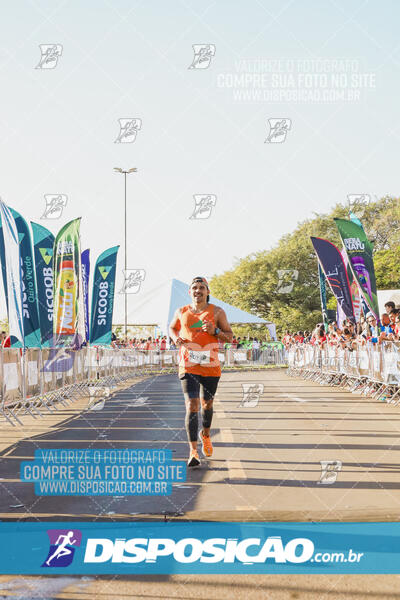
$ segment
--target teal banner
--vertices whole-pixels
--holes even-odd
[[[7,310],[11,345],[20,347],[24,345],[22,295],[22,274],[20,252],[19,236],[14,217],[11,213],[10,208],[4,204],[0,197],[0,212],[1,216],[0,229],[0,255],[4,288]]]
[[[32,247],[31,236],[28,225],[24,218],[14,209],[10,208],[12,214],[14,218],[18,233],[20,250],[21,270],[22,301],[23,315],[24,341],[24,347],[41,347],[38,305],[36,278]]]
[[[301,522],[145,522],[127,520],[118,522],[0,522],[0,555],[2,574],[39,574],[43,576],[79,574],[104,574],[133,576],[137,574],[253,574],[400,574],[399,522],[376,523]]]
[[[105,251],[99,256],[94,270],[93,281],[93,287],[91,311],[90,344],[101,345],[110,345],[112,332],[112,319],[114,299],[116,269],[117,253],[120,246],[115,246]]]
[[[48,229],[31,221],[33,236],[36,273],[38,293],[38,302],[41,342],[43,347],[48,347],[52,345],[53,335],[53,256],[53,250],[55,237]]]

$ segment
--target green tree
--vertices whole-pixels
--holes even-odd
[[[212,293],[220,299],[275,323],[280,334],[287,328],[294,330],[312,329],[321,317],[317,260],[310,240],[311,236],[321,237],[330,241],[340,248],[341,244],[333,217],[349,218],[349,207],[337,204],[329,214],[314,214],[314,217],[300,223],[293,232],[282,237],[274,248],[255,253],[236,261],[232,269],[211,279]],[[397,198],[385,197],[363,208],[362,222],[368,236],[374,243],[377,283],[379,289],[388,289],[399,286],[399,280],[397,264],[400,257],[400,204]],[[279,285],[279,271],[290,270],[286,284],[294,283],[290,292],[285,292],[285,285]],[[328,288],[327,292],[329,306],[335,307],[335,302]],[[298,273],[297,279],[294,278],[293,272]]]
[[[3,331],[5,331],[7,334],[8,336],[9,332],[9,327],[8,318],[2,318],[4,319],[0,320],[0,332]]]

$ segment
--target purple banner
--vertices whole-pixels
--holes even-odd
[[[90,337],[89,328],[89,286],[90,264],[89,249],[82,251],[81,258],[82,275],[83,289],[84,311],[85,321],[85,339],[88,343]]]
[[[339,305],[348,319],[354,320],[354,312],[351,291],[346,266],[339,250],[335,245],[328,241],[321,238],[310,237],[320,265],[330,286],[332,292],[335,296]]]

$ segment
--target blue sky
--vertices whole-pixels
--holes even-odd
[[[212,276],[232,267],[235,258],[273,246],[280,237],[316,211],[327,211],[337,202],[346,202],[347,194],[398,195],[397,175],[400,137],[398,111],[400,48],[397,27],[400,12],[398,2],[314,1],[178,2],[92,1],[31,1],[8,4],[2,15],[0,45],[1,108],[0,112],[1,198],[26,218],[48,226],[54,233],[69,219],[82,216],[82,248],[91,247],[92,261],[106,248],[123,242],[123,177],[112,172],[114,166],[139,169],[128,179],[128,268],[146,269],[146,277],[140,293],[129,298],[130,321],[135,322],[135,307],[150,290],[173,277],[186,281],[198,274]],[[323,73],[329,79],[341,60],[354,67],[346,71],[345,95],[355,89],[359,98],[296,102],[288,98],[289,74],[306,91],[300,72],[317,65],[318,82],[310,90],[322,92],[319,82]],[[231,75],[250,72],[263,63],[266,99],[240,96],[241,87],[223,87]],[[60,220],[43,221],[44,194],[67,193],[68,203]],[[143,124],[134,143],[115,144],[121,118],[140,118]],[[39,43],[63,45],[56,68],[35,70],[40,58]],[[217,199],[208,220],[190,219],[196,194],[213,194]],[[269,133],[268,119],[291,119],[291,128],[284,143],[264,143]],[[207,69],[190,69],[194,44],[214,44],[215,52]],[[267,98],[278,63],[283,95],[277,102]],[[117,294],[114,322],[122,320],[123,297]],[[122,286],[123,255],[121,251],[116,289]],[[259,89],[252,79],[247,90]]]

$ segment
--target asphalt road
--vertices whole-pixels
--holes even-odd
[[[400,417],[399,408],[343,391],[288,377],[284,370],[274,369],[268,371],[223,373],[216,400],[213,427],[214,456],[197,470],[189,472],[187,482],[174,488],[171,497],[82,498],[68,497],[35,497],[32,484],[19,482],[20,460],[31,460],[36,448],[170,448],[175,460],[186,460],[188,449],[183,425],[184,403],[176,375],[153,377],[118,392],[98,411],[83,411],[86,402],[77,401],[53,416],[35,422],[29,417],[24,418],[25,434],[6,425],[1,426],[0,520],[95,520],[116,521],[180,519],[249,520],[361,520],[398,520],[400,495],[399,469],[400,465]],[[97,597],[103,600],[126,598],[151,600],[161,598],[229,600],[241,598],[275,600],[400,599],[398,575],[269,575],[111,576],[21,577],[0,575],[0,598],[85,599]],[[341,461],[341,469],[329,476],[334,483],[321,483],[321,461]],[[242,387],[251,384],[257,387],[261,394],[246,402]]]
[[[64,576],[30,577],[0,576],[0,598],[18,598],[18,600],[51,600],[55,599],[74,600],[157,600],[163,599],[190,600],[400,600],[399,588],[400,576],[392,575],[371,576],[367,575],[234,575],[172,575],[170,576],[104,576],[100,577]]]
[[[213,459],[203,461],[200,469],[188,471],[187,482],[174,486],[171,496],[81,497],[35,497],[33,484],[19,482],[20,461],[32,459],[36,448],[169,448],[175,460],[187,460],[188,448],[184,427],[184,403],[177,375],[155,376],[120,391],[107,401],[102,410],[73,413],[59,423],[15,443],[1,452],[0,518],[112,520],[143,518],[162,520],[168,518],[227,520],[396,520],[400,513],[400,438],[400,417],[399,408],[343,391],[288,377],[282,368],[255,372],[228,372],[223,374],[216,399],[212,434],[214,446]],[[321,461],[341,461],[341,470],[329,476],[334,483],[321,483]],[[244,402],[243,385],[257,385],[261,393],[249,403]]]

